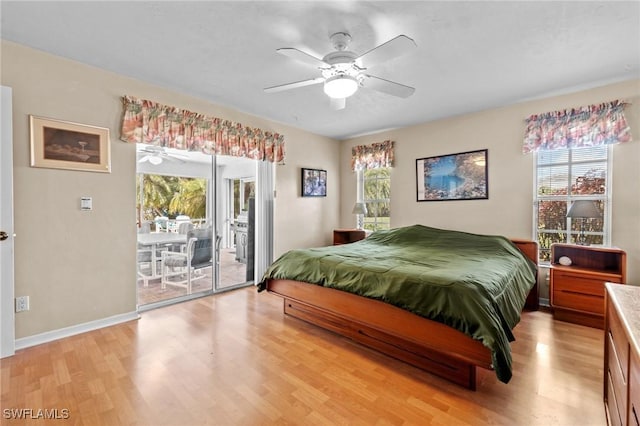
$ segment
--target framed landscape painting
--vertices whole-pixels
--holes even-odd
[[[109,129],[105,128],[40,117],[30,116],[31,167],[37,167],[110,173],[110,150]]]
[[[417,159],[416,162],[416,173],[417,201],[435,201],[458,200],[488,199],[488,149]]]
[[[327,193],[327,172],[326,170],[302,168],[301,178],[302,186],[302,197],[325,197]]]

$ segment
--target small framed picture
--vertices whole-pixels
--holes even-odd
[[[458,200],[488,199],[488,149],[416,159],[416,168],[417,201],[435,201]]]
[[[38,167],[110,173],[110,146],[109,129],[105,128],[46,118],[34,116],[30,116],[31,167]]]
[[[302,168],[301,179],[301,188],[302,186],[301,195],[304,197],[325,197],[327,193],[327,172],[326,170]]]

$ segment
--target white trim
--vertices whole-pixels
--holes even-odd
[[[111,326],[126,322],[139,319],[141,315],[137,312],[132,312],[121,314],[89,322],[47,332],[35,335],[17,339],[15,341],[15,349],[18,350],[64,338],[90,331],[96,330],[102,328]]]
[[[356,198],[355,203],[364,203],[363,197],[364,191],[364,170],[359,168],[355,170],[356,176]],[[364,228],[364,215],[359,215],[355,214],[355,228],[357,229]]]
[[[607,146],[607,184],[605,204],[604,226],[603,230],[604,234],[603,242],[605,246],[610,247],[613,231],[612,227],[613,207],[613,162],[614,144],[612,144]]]
[[[257,161],[257,171],[255,193],[255,211],[254,272],[254,283],[257,284],[267,269],[273,261],[273,245],[274,237],[273,220],[275,200],[275,164],[265,161]]]
[[[0,228],[10,236],[7,240],[0,242],[0,358],[11,356],[15,353],[14,343],[15,339],[14,284],[14,222],[13,199],[13,147],[12,124],[12,88],[1,86],[0,118],[1,122],[0,147],[0,185],[2,185],[0,192],[2,199],[0,203]]]

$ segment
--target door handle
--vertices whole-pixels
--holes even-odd
[[[4,240],[8,239],[9,235],[4,231],[0,231],[0,241],[4,241]]]

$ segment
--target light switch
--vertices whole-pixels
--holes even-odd
[[[81,211],[82,210],[92,210],[92,197],[81,197],[80,204]]]

